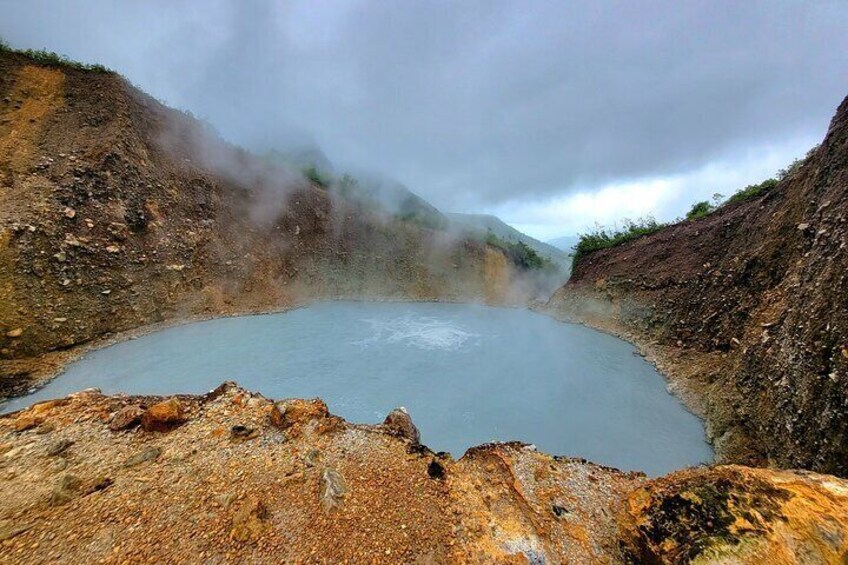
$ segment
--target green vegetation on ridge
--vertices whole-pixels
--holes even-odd
[[[26,56],[45,66],[64,67],[104,73],[113,73],[115,72],[100,64],[86,64],[71,59],[65,55],[43,49],[39,50],[28,49],[24,50],[13,49],[0,37],[0,53],[13,53]]]
[[[758,184],[749,185],[730,196],[726,203],[740,202],[745,201],[765,193],[771,190],[777,186],[779,180],[775,178],[770,178]]]
[[[526,271],[542,271],[550,273],[556,273],[559,269],[556,264],[552,262],[549,258],[541,256],[531,247],[521,241],[511,242],[501,238],[490,231],[487,234],[486,243],[503,251],[511,262],[520,269]]]
[[[504,244],[494,246],[504,249],[505,244],[515,244],[522,242],[541,258],[549,260],[560,275],[567,276],[570,271],[571,261],[569,253],[547,243],[537,240],[505,223],[498,217],[486,214],[446,213],[449,222],[462,232],[467,232],[479,239],[490,239],[490,235],[495,237]],[[516,258],[523,256],[520,252],[515,254]]]
[[[587,255],[598,250],[614,247],[619,245],[659,231],[668,225],[657,221],[651,216],[634,220],[625,219],[621,228],[616,227],[609,229],[599,225],[591,232],[584,234],[580,234],[573,256],[573,265],[575,266]]]
[[[690,210],[686,215],[686,219],[689,220],[697,219],[705,216],[709,214],[714,210],[714,206],[707,201],[701,201],[694,204]]]
[[[327,188],[332,184],[332,180],[327,174],[326,176],[314,166],[305,167],[302,172],[305,178],[314,184],[322,188]]]
[[[684,219],[680,218],[672,222],[666,223],[657,222],[653,217],[641,218],[635,221],[625,219],[621,228],[616,227],[609,229],[599,225],[587,233],[579,235],[579,240],[573,255],[572,268],[581,260],[594,251],[613,247],[659,231],[665,227],[685,221],[691,221],[706,217],[725,206],[734,203],[743,202],[770,192],[783,180],[798,170],[803,164],[818,148],[817,146],[809,150],[803,159],[796,159],[786,167],[779,170],[776,177],[769,178],[757,184],[748,185],[732,194],[726,201],[722,202],[723,195],[717,193],[713,195],[713,202],[701,201],[694,203]]]

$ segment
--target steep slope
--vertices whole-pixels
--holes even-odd
[[[593,252],[577,265],[569,282],[548,303],[553,312],[628,334],[647,348],[668,372],[675,387],[706,415],[718,453],[727,460],[758,462],[848,475],[848,178],[848,98],[840,106],[823,141],[798,168],[772,190],[750,200],[726,205],[704,219],[674,225],[657,233],[614,248]]]
[[[571,261],[567,253],[554,246],[531,237],[510,226],[494,215],[476,214],[448,213],[447,216],[452,223],[460,227],[485,233],[490,231],[499,238],[512,242],[521,242],[529,246],[540,255],[549,259],[562,269],[567,274],[570,270]]]
[[[299,175],[226,144],[188,115],[166,108],[113,73],[81,70],[67,66],[44,66],[20,54],[4,52],[0,54],[0,328],[0,394],[22,389],[32,376],[52,370],[50,352],[66,350],[112,333],[152,323],[198,316],[284,308],[316,297],[355,297],[505,300],[510,269],[500,251],[387,216],[307,182]]]

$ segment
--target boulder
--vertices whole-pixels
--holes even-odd
[[[758,565],[764,563],[844,563],[848,550],[848,490],[834,477],[812,473],[750,468],[734,465],[687,469],[647,482],[629,495],[620,524],[622,547],[633,562],[667,563],[697,562],[733,563]]]
[[[315,466],[318,461],[320,457],[320,452],[316,449],[311,449],[304,458],[304,462],[307,468],[311,468]]]
[[[319,399],[306,400],[298,399],[293,399],[289,400],[279,401],[274,403],[269,414],[269,419],[271,424],[281,429],[286,429],[298,424],[303,424],[313,419],[325,418],[329,416],[329,412],[325,403]]]
[[[340,508],[347,491],[346,483],[342,475],[338,471],[333,468],[328,466],[323,468],[320,478],[320,501],[324,510],[328,512],[336,508]]]
[[[141,421],[142,417],[145,412],[141,406],[135,405],[130,405],[122,408],[115,414],[109,424],[109,429],[113,431],[118,431],[128,429],[138,425]]]
[[[70,474],[66,474],[54,488],[51,494],[49,501],[52,506],[60,506],[69,502],[76,494],[83,482],[77,476]]]
[[[443,465],[434,459],[428,465],[427,472],[429,477],[433,479],[444,479],[445,475],[445,469]]]
[[[47,454],[49,456],[56,456],[62,453],[74,443],[74,441],[67,439],[60,439],[48,445]]]
[[[259,431],[253,428],[242,425],[236,425],[231,427],[230,436],[233,441],[243,441],[255,438],[259,436]]]
[[[157,447],[148,446],[138,453],[128,458],[124,464],[125,467],[132,467],[148,461],[157,459],[161,453],[161,449]]]
[[[172,398],[165,401],[152,405],[145,411],[141,417],[141,426],[145,431],[160,432],[167,432],[182,424],[185,420],[183,409],[178,399]]]
[[[383,427],[394,434],[409,440],[417,445],[420,441],[420,435],[419,431],[413,422],[405,407],[400,407],[393,410],[388,414],[383,423]]]

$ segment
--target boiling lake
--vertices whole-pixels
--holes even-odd
[[[394,407],[405,406],[421,432],[422,442],[435,451],[448,451],[458,457],[469,447],[491,441],[521,440],[551,454],[586,458],[605,465],[656,475],[713,459],[701,422],[667,392],[665,380],[626,342],[582,326],[562,323],[532,311],[459,304],[330,302],[278,314],[223,318],[173,327],[88,353],[42,389],[1,406],[4,412],[94,386],[106,393],[152,394],[205,393],[228,379],[273,399],[321,397],[333,412],[354,423],[379,423]]]

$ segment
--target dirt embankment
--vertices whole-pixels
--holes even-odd
[[[22,55],[4,53],[0,55],[0,396],[24,389],[34,375],[50,372],[67,350],[110,334],[159,322],[191,317],[281,309],[318,297],[359,297],[504,301],[517,298],[509,294],[510,268],[485,246],[406,223],[350,203],[284,169],[262,161],[226,143],[188,115],[167,108],[113,74],[37,65]]]
[[[669,375],[672,384],[708,421],[708,428],[720,456],[726,461],[769,464],[848,475],[848,98],[840,106],[822,143],[801,166],[766,194],[741,203],[729,204],[704,219],[684,222],[619,247],[592,253],[576,267],[570,281],[551,298],[548,309],[560,316],[579,320],[626,335],[642,345]]]
[[[4,563],[145,563],[152,562],[209,563],[227,562],[268,563],[679,563],[698,558],[703,563],[841,563],[848,555],[848,482],[833,477],[730,466],[683,471],[651,482],[639,473],[624,473],[580,460],[552,457],[517,443],[473,447],[458,461],[417,444],[418,433],[407,413],[395,409],[381,426],[354,425],[330,414],[321,400],[275,402],[227,383],[205,397],[108,397],[89,390],[0,417],[0,557]]]

